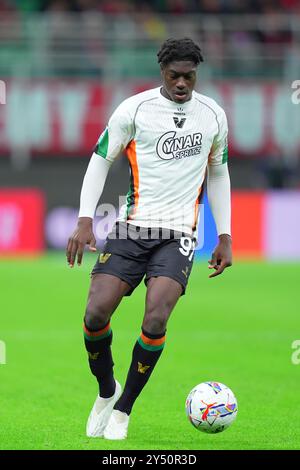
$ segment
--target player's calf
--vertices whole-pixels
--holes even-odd
[[[109,398],[114,394],[115,388],[115,382],[113,374],[113,362],[111,350],[112,337],[113,337],[110,323],[107,323],[104,327],[98,330],[91,330],[84,324],[83,328],[84,330],[84,340],[86,349],[88,353],[88,359],[91,372],[97,379],[99,386],[99,395],[103,398]]]
[[[134,403],[149,379],[152,372],[158,360],[162,353],[165,343],[165,332],[159,334],[153,335],[142,329],[142,332],[135,345],[133,350],[131,363],[123,393],[115,405],[113,409],[126,413],[129,417]]]

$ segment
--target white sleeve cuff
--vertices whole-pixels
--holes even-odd
[[[79,213],[78,217],[88,217],[93,218],[95,213],[96,207],[102,193],[103,189],[106,179],[111,163],[102,157],[93,152],[87,170],[85,174],[81,191],[80,200],[80,206]]]

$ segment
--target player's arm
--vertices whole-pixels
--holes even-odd
[[[82,185],[80,199],[80,206],[77,227],[69,239],[66,250],[67,263],[73,268],[77,255],[77,265],[81,264],[85,246],[88,245],[91,251],[96,251],[96,240],[93,231],[93,220],[98,202],[101,196],[110,166],[123,149],[127,146],[132,134],[132,126],[130,116],[121,104],[110,118],[108,125],[100,137],[90,160]]]
[[[228,267],[232,265],[232,251],[231,228],[231,198],[230,179],[227,160],[228,156],[227,138],[228,130],[225,113],[221,115],[219,132],[214,141],[211,153],[209,158],[207,170],[207,190],[209,203],[216,225],[219,241],[213,253],[208,267],[215,270],[209,277],[214,277],[222,273]]]
[[[93,220],[98,201],[102,193],[103,189],[111,163],[94,152],[91,158],[86,172],[84,178],[81,190],[80,201],[80,206],[77,227],[71,236],[68,241],[66,253],[68,264],[72,267],[74,266],[76,255],[77,253],[77,262],[79,266],[82,261],[83,252],[86,245],[88,244],[91,251],[96,251],[96,240],[93,231]]]

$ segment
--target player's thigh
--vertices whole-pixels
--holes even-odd
[[[92,274],[88,298],[85,318],[89,324],[102,322],[108,320],[119,304],[123,297],[125,295],[130,291],[131,287],[128,283],[113,275],[102,273]]]
[[[182,293],[182,285],[177,281],[167,276],[149,277],[147,284],[147,289],[145,311],[143,322],[143,328],[147,331],[154,334],[161,333],[165,330],[170,315]]]
[[[193,240],[189,237],[183,237],[170,239],[162,242],[160,246],[155,250],[148,263],[145,282],[147,284],[150,278],[162,276],[167,277],[179,283],[182,287],[181,295],[185,294],[186,289],[191,271],[193,266],[195,245]]]
[[[103,251],[97,259],[92,272],[93,275],[98,274],[106,274],[114,276],[131,286],[131,289],[124,294],[125,295],[129,296],[139,284],[145,275],[148,259],[147,247],[144,247],[138,240],[128,239],[130,238],[121,239],[107,238],[104,246]]]

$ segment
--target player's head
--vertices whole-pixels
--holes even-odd
[[[163,92],[168,98],[177,103],[184,103],[190,99],[196,82],[196,73],[198,64],[203,61],[201,50],[197,44],[192,40],[188,38],[184,38],[180,39],[167,39],[162,45],[157,55],[159,65],[160,63],[163,82]]]

